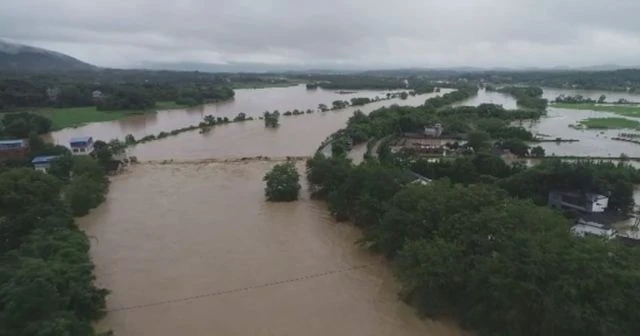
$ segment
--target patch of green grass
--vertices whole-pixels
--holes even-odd
[[[640,106],[634,105],[602,105],[586,103],[584,104],[575,104],[559,103],[555,103],[550,106],[559,108],[581,110],[587,110],[594,111],[609,112],[624,116],[633,117],[640,117]]]
[[[57,130],[70,127],[77,127],[88,123],[110,121],[117,120],[132,115],[148,113],[154,113],[158,110],[176,109],[186,107],[172,102],[157,102],[155,109],[145,110],[130,110],[108,111],[98,111],[95,106],[63,108],[57,108],[43,109],[36,112],[52,120],[52,126],[53,130]]]
[[[640,121],[633,120],[622,118],[618,118],[613,117],[609,118],[589,118],[578,122],[583,125],[589,129],[640,129]]]
[[[287,87],[296,86],[302,83],[300,82],[290,81],[288,82],[271,83],[267,82],[243,82],[231,83],[231,87],[234,89],[256,89],[276,87]]]
[[[188,106],[181,104],[179,104],[173,101],[163,101],[159,102],[156,102],[155,110],[163,110],[180,109],[187,108]]]

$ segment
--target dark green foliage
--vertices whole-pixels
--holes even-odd
[[[234,93],[223,76],[205,76],[197,72],[179,72],[165,71],[101,69],[93,71],[81,71],[38,74],[26,72],[1,73],[0,78],[0,111],[14,111],[18,109],[37,107],[68,107],[95,106],[103,110],[126,109],[150,109],[159,101],[172,101],[189,106],[233,98]]]
[[[71,155],[70,151],[67,147],[46,142],[38,135],[34,132],[30,132],[28,139],[29,147],[28,155],[30,160],[37,156],[48,156],[67,155]]]
[[[640,252],[606,240],[576,238],[569,234],[569,222],[558,213],[525,200],[513,199],[494,182],[532,172],[522,167],[509,167],[501,160],[488,154],[477,155],[473,158],[433,163],[423,160],[421,165],[426,172],[464,180],[468,169],[474,181],[485,181],[493,184],[471,184],[467,187],[442,180],[426,185],[408,184],[400,169],[370,162],[354,167],[345,158],[326,158],[318,154],[307,163],[309,181],[317,194],[327,200],[331,212],[338,220],[351,219],[365,231],[362,243],[387,256],[394,262],[406,298],[423,313],[431,316],[452,315],[465,326],[481,335],[513,335],[518,336],[563,335],[634,335],[640,327],[640,312],[631,308],[640,304]],[[633,168],[618,167],[611,175],[617,177],[638,174]],[[584,175],[570,165],[574,175]],[[531,190],[520,181],[518,185],[525,190]],[[540,177],[527,183],[539,184]]]
[[[93,266],[89,257],[89,243],[85,234],[74,225],[72,216],[60,199],[63,183],[55,177],[30,169],[24,168],[11,170],[0,174],[0,234],[1,238],[0,295],[0,335],[30,336],[35,335],[65,335],[78,336],[93,335],[91,322],[104,314],[106,291],[93,286]],[[59,163],[61,175],[70,175],[67,156],[54,161]],[[92,172],[83,175],[83,165],[75,168],[73,182],[77,176],[91,176]],[[86,156],[82,158],[94,161]]]
[[[264,119],[265,127],[268,127],[275,128],[279,126],[279,117],[280,115],[278,111],[274,111],[273,113],[266,111],[264,114]]]
[[[125,144],[128,145],[132,145],[136,144],[136,140],[134,136],[131,134],[129,134],[125,136]]]
[[[507,139],[502,141],[498,144],[500,149],[508,150],[515,155],[519,157],[524,157],[529,155],[529,145],[520,139],[516,138]]]
[[[538,87],[525,87],[507,86],[497,91],[509,94],[517,99],[517,104],[522,107],[534,109],[539,110],[545,110],[548,104],[547,100],[542,98],[543,90]]]
[[[354,106],[360,106],[365,105],[371,102],[371,100],[370,98],[362,97],[351,98],[351,105]]]
[[[235,122],[241,122],[247,120],[246,114],[242,112],[241,112],[232,120]]]
[[[130,89],[128,90],[119,90],[108,95],[96,102],[96,106],[98,110],[108,111],[113,110],[144,110],[151,109],[155,106],[155,102],[150,95],[141,90],[134,90]]]
[[[349,102],[340,100],[337,100],[332,103],[333,110],[334,109],[341,109],[347,107],[349,104]]]
[[[534,146],[536,147],[532,147],[530,153],[531,151],[531,156],[536,157],[544,157],[546,154],[544,148],[543,148],[540,146]]]
[[[334,139],[331,143],[331,150],[332,156],[339,157],[343,157],[347,154],[351,147],[349,143],[349,138],[345,136],[338,136],[334,138]]]
[[[297,200],[299,191],[301,187],[299,183],[299,175],[294,164],[291,161],[283,164],[279,164],[275,166],[265,175],[263,180],[266,182],[265,195],[268,201],[279,202],[288,202]]]
[[[43,116],[32,113],[22,112],[20,113],[12,113],[4,115],[1,120],[0,137],[9,138],[27,138],[31,133],[40,134],[50,133],[52,124],[51,120]]]
[[[621,209],[626,210],[633,206],[632,185],[640,183],[640,171],[630,166],[624,164],[600,163],[586,161],[572,162],[563,162],[559,160],[547,160],[536,166],[518,173],[500,182],[501,187],[505,189],[514,196],[522,198],[532,199],[539,205],[546,204],[549,192],[553,190],[591,192],[610,196],[610,203],[609,210]]]
[[[465,79],[477,81],[482,80],[493,83],[516,84],[524,84],[545,87],[565,88],[595,90],[616,91],[625,91],[629,90],[633,92],[640,89],[640,69],[621,69],[610,71],[543,71],[491,72],[464,74]]]
[[[490,135],[486,132],[480,131],[474,131],[468,134],[467,145],[471,147],[477,152],[488,149],[490,145],[489,141],[491,140]]]

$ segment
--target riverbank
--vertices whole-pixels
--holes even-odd
[[[605,105],[590,103],[573,104],[569,103],[551,103],[550,107],[566,109],[579,110],[583,110],[605,112],[609,112],[617,114],[622,116],[633,117],[640,117],[640,106],[616,105]]]
[[[97,110],[96,106],[78,107],[62,108],[42,109],[37,111],[37,113],[46,117],[52,121],[52,127],[54,131],[66,128],[78,127],[88,123],[110,121],[117,120],[129,116],[150,113],[154,113],[159,110],[182,109],[188,107],[185,105],[177,104],[174,102],[166,101],[164,102],[157,102],[153,109],[145,110],[129,110],[103,111]]]

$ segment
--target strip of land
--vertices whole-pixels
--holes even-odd
[[[580,121],[579,124],[583,125],[589,129],[640,129],[640,121],[623,118],[609,117],[611,118],[590,118]]]
[[[553,103],[551,106],[553,107],[566,109],[583,110],[596,111],[605,112],[609,112],[624,116],[632,117],[636,117],[640,118],[640,106],[634,105],[602,105],[590,103],[573,104],[571,103]]]
[[[157,102],[154,109],[146,110],[128,110],[106,111],[97,110],[96,106],[45,109],[39,110],[38,113],[52,120],[52,130],[57,130],[69,127],[77,127],[89,123],[94,122],[113,121],[128,116],[147,113],[153,113],[159,110],[164,110],[185,108],[185,105],[176,104],[175,102],[168,101],[166,102]]]

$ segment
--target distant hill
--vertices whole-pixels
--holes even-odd
[[[67,55],[45,49],[7,42],[0,39],[0,70],[10,71],[31,72],[84,70],[96,69],[96,67]]]

